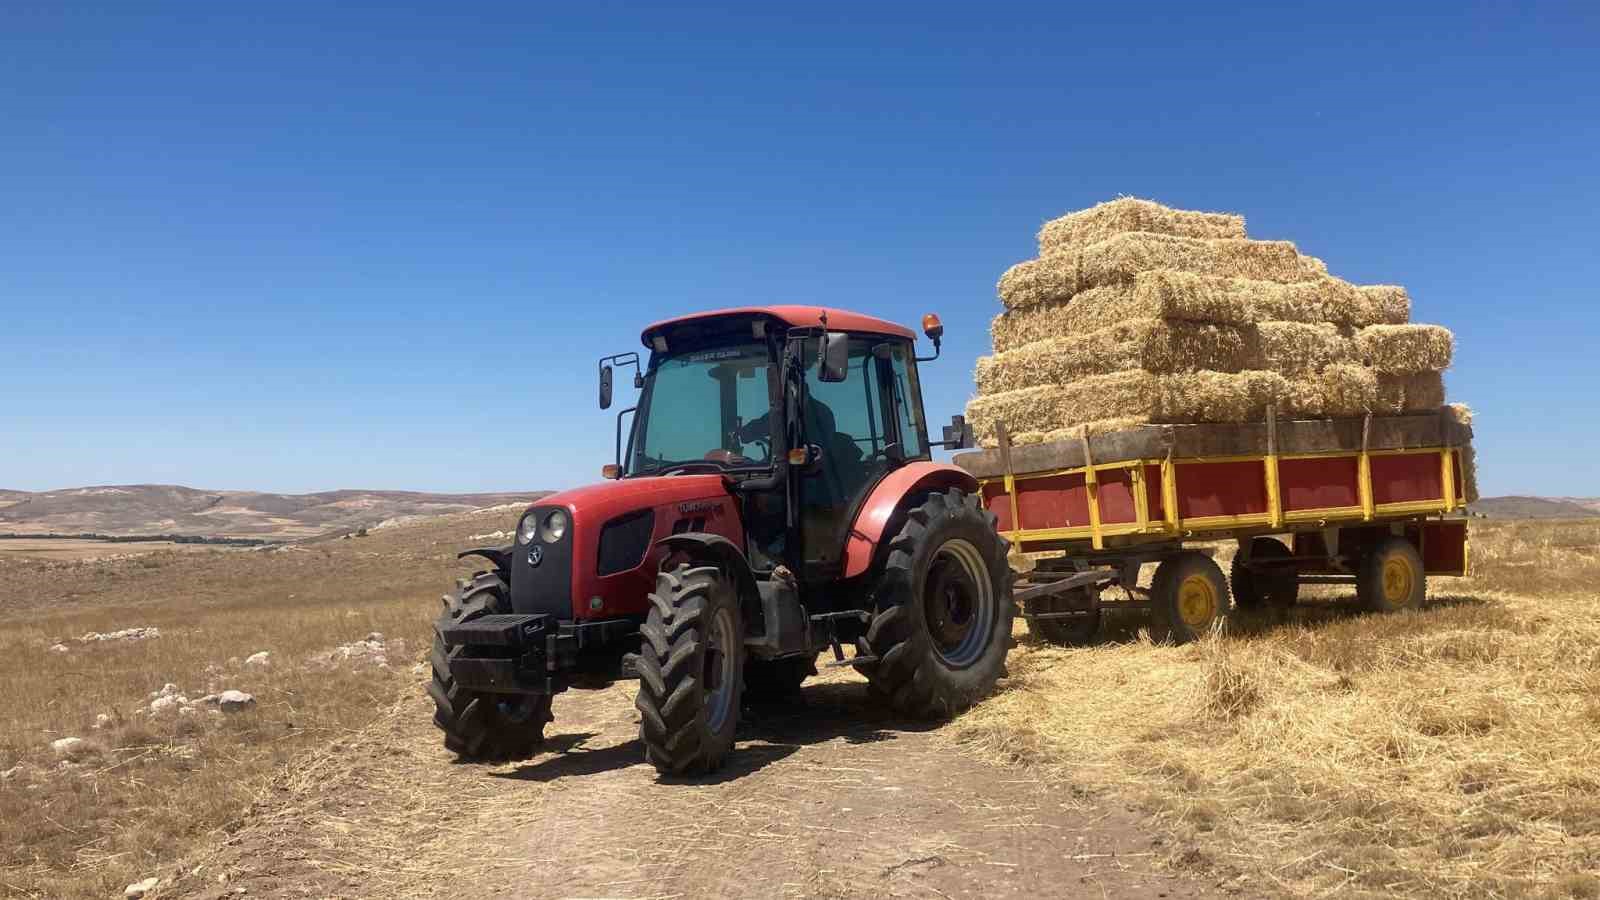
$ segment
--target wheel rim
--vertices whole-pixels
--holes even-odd
[[[1393,606],[1404,606],[1410,603],[1414,586],[1414,574],[1408,560],[1397,554],[1391,556],[1384,561],[1382,568],[1382,588],[1385,601]]]
[[[1205,629],[1215,617],[1219,604],[1219,599],[1212,581],[1203,575],[1195,574],[1186,578],[1180,583],[1177,595],[1177,609],[1180,619],[1193,630],[1199,631]]]
[[[737,647],[732,613],[723,607],[714,614],[708,634],[704,680],[706,696],[707,727],[714,733],[720,733],[731,715],[739,673],[733,670],[738,654],[732,651]]]
[[[526,696],[513,700],[502,700],[497,703],[497,709],[502,720],[509,723],[521,725],[532,723],[539,711],[541,698],[534,696]]]
[[[936,651],[944,663],[955,668],[970,666],[981,658],[991,638],[995,622],[996,599],[983,556],[974,545],[964,539],[952,539],[943,544],[934,555],[925,580],[923,597],[925,620]]]

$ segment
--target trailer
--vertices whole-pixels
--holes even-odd
[[[1351,584],[1363,606],[1379,612],[1415,608],[1423,602],[1427,575],[1466,575],[1469,552],[1464,507],[1474,492],[1470,426],[1448,407],[1435,414],[1279,421],[1273,410],[1259,423],[1139,426],[1067,441],[1013,447],[1003,427],[994,449],[958,454],[953,461],[979,480],[981,500],[1018,553],[1058,553],[1039,562],[1015,587],[1014,601],[1036,635],[1067,645],[1090,641],[1107,609],[1149,609],[1155,636],[1179,642],[1195,639],[1241,612],[1280,612],[1295,604],[1301,584]],[[1205,544],[1232,540],[1238,545],[1229,578],[1224,576]],[[1149,587],[1139,586],[1141,567],[1158,565]]]

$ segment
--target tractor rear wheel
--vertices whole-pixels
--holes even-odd
[[[717,567],[680,567],[659,574],[646,621],[641,628],[640,679],[636,705],[641,715],[640,735],[648,760],[664,775],[706,774],[719,767],[732,747],[739,718],[744,666],[743,628],[735,585]]]
[[[1012,575],[1007,558],[1009,543],[996,532],[994,515],[981,508],[977,497],[956,489],[930,495],[907,511],[903,524],[888,544],[888,555],[874,594],[875,614],[857,645],[858,656],[870,658],[855,667],[867,677],[874,693],[885,698],[901,713],[922,717],[944,717],[960,712],[991,691],[1001,673],[1011,640],[1014,605],[1011,598]]]
[[[450,673],[449,660],[461,650],[446,647],[439,632],[445,626],[469,621],[490,614],[511,612],[506,581],[496,572],[481,572],[470,579],[461,579],[455,592],[444,597],[445,610],[436,621],[430,661],[433,674],[426,690],[436,705],[434,724],[444,732],[444,746],[465,759],[518,759],[528,757],[543,740],[544,726],[552,720],[550,695],[508,695],[471,692],[459,686]]]
[[[1421,609],[1425,599],[1425,579],[1423,562],[1415,546],[1406,538],[1391,535],[1375,546],[1362,560],[1357,580],[1357,595],[1362,607],[1377,612],[1390,612]]]

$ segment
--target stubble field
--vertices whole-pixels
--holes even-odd
[[[1164,864],[1253,894],[1469,896],[1600,896],[1600,623],[1595,615],[1600,522],[1473,522],[1473,578],[1435,580],[1425,612],[1383,617],[1356,614],[1338,594],[1306,605],[1290,624],[1180,647],[1151,646],[1129,622],[1094,648],[1067,651],[1036,644],[1021,628],[1002,692],[941,731],[953,749],[1042,775],[1063,792],[1133,799],[1149,812]],[[448,516],[289,550],[156,552],[131,559],[88,562],[0,559],[0,794],[0,892],[21,896],[104,897],[143,877],[195,859],[273,804],[308,757],[327,757],[413,690],[439,593],[474,567],[453,557],[473,536],[511,527],[514,509]],[[254,708],[230,714],[195,700],[226,688],[252,693]],[[79,642],[87,633],[159,627],[159,638]],[[150,704],[167,683],[191,703]],[[67,736],[83,743],[60,754],[50,744]],[[265,650],[266,666],[244,662]]]

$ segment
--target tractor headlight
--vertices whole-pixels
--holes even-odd
[[[527,544],[534,540],[538,529],[539,516],[531,511],[519,523],[517,534],[518,543]]]
[[[539,529],[540,537],[547,543],[556,543],[562,540],[567,531],[569,523],[569,517],[565,511],[558,509],[549,513],[544,519]]]

